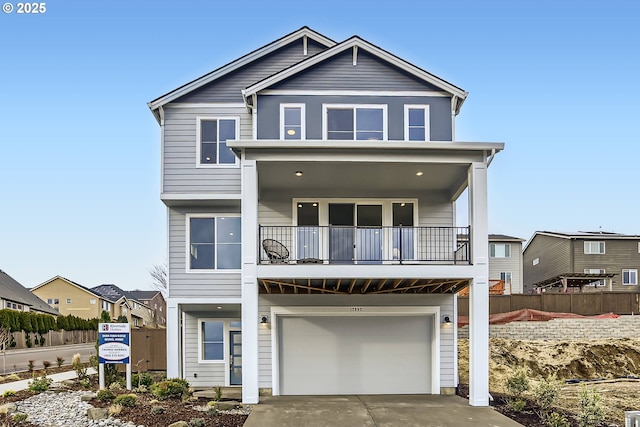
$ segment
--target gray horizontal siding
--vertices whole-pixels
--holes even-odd
[[[190,108],[167,108],[165,116],[163,166],[164,164],[163,187],[163,193],[239,193],[241,185],[240,171],[239,167],[227,167],[197,168],[196,150],[198,142],[196,138],[197,124],[197,117],[218,116],[231,116],[240,118],[240,139],[252,139],[252,133],[251,116],[244,107],[202,106]]]
[[[532,241],[529,243],[523,255],[523,267],[524,289],[525,293],[530,291],[533,284],[557,275],[571,271],[571,257],[570,240],[566,239],[543,235],[536,234]],[[533,260],[537,258],[539,259],[538,265],[533,265]]]
[[[610,240],[602,239],[605,243],[605,254],[584,254],[584,240],[577,240],[573,241],[573,245],[574,267],[573,272],[579,273],[584,272],[584,269],[605,269],[607,274],[617,274],[613,279],[613,291],[638,292],[640,288],[638,285],[622,285],[622,269],[636,269],[640,272],[640,255],[638,245],[639,240]]]
[[[229,211],[222,212],[218,209],[197,208],[199,209],[169,209],[169,297],[174,298],[199,298],[222,297],[240,297],[241,293],[240,283],[242,278],[240,272],[198,273],[186,273],[187,240],[186,235],[186,213],[233,213]]]
[[[351,49],[336,55],[309,69],[295,75],[269,88],[286,90],[295,89],[320,90],[338,90],[342,89],[357,90],[383,90],[440,91],[440,89],[411,75],[400,69],[364,51],[360,47],[357,57],[357,65],[353,66],[353,57]]]
[[[185,314],[185,362],[185,379],[189,382],[191,386],[200,387],[211,387],[216,385],[225,386],[225,379],[226,367],[224,363],[198,363],[198,353],[200,350],[198,339],[198,317],[190,314]],[[193,376],[197,373],[197,377]]]
[[[274,52],[250,63],[242,68],[178,99],[177,102],[190,103],[235,102],[243,102],[241,90],[292,65],[318,53],[327,48],[312,40],[308,39],[308,56],[303,56],[303,39],[298,39]]]
[[[306,134],[307,139],[322,139],[323,104],[387,104],[388,134],[388,140],[404,140],[404,106],[410,104],[420,104],[429,105],[430,123],[430,141],[452,141],[451,99],[447,97],[395,96],[338,96],[266,95],[258,96],[258,139],[279,139],[280,103],[298,103],[305,104]]]
[[[441,313],[453,315],[454,311],[454,297],[450,295],[402,295],[368,296],[353,295],[348,297],[333,295],[275,295],[267,296],[261,295],[259,299],[259,314],[269,315],[272,306],[350,306],[354,305],[373,306],[440,306]],[[440,328],[440,375],[441,387],[456,387],[454,332],[453,328]],[[259,328],[259,352],[258,356],[259,378],[259,388],[272,388],[272,369],[271,328]]]

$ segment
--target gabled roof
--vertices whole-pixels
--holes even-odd
[[[393,65],[408,73],[449,93],[453,96],[457,97],[457,102],[455,110],[457,114],[468,93],[462,89],[416,66],[390,53],[385,50],[362,39],[359,36],[355,35],[350,38],[326,50],[287,68],[248,87],[243,92],[243,96],[246,98],[263,90],[298,73],[318,64],[330,58],[351,48],[360,48],[384,61]]]
[[[527,248],[537,235],[542,235],[571,240],[571,239],[594,240],[636,240],[640,239],[640,235],[629,235],[620,233],[603,231],[593,231],[591,232],[587,231],[567,232],[545,231],[536,231],[526,244],[524,250],[528,249]]]
[[[138,301],[145,300],[149,300],[153,299],[157,294],[163,295],[160,291],[156,290],[150,290],[146,291],[140,290],[133,290],[135,291],[130,291],[126,293],[130,296],[130,298]]]
[[[521,238],[504,235],[498,234],[489,234],[489,240],[490,242],[499,241],[506,241],[519,242],[523,242],[526,240]]]
[[[159,115],[157,110],[164,105],[177,99],[184,95],[232,72],[292,42],[305,36],[325,46],[329,47],[333,46],[337,43],[305,26],[298,30],[286,35],[231,62],[194,80],[179,87],[170,92],[155,99],[147,104],[159,121]]]
[[[88,288],[68,279],[58,275],[30,289],[32,292],[37,289],[46,285],[52,282],[57,279],[60,279],[68,283],[85,291],[90,294],[95,296],[99,298],[105,299],[109,302],[115,302],[110,300]]]
[[[6,273],[0,269],[0,296],[1,298],[25,305],[30,306],[32,311],[39,311],[54,315],[60,315],[59,312],[51,307]]]
[[[126,297],[125,291],[124,291],[117,286],[113,284],[103,284],[90,289],[94,292],[100,295],[113,301],[116,301],[123,297]]]

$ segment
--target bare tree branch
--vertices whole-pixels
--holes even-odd
[[[166,299],[167,295],[168,288],[167,271],[167,267],[166,262],[162,264],[155,264],[149,269],[149,273],[152,278],[152,284],[153,288],[161,292]]]

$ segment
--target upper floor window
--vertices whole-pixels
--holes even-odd
[[[72,302],[72,300],[73,299],[70,298],[66,299],[66,303],[69,304],[73,303]]]
[[[226,144],[226,140],[235,140],[237,136],[237,118],[211,118],[197,117],[197,161],[199,166],[226,165],[234,165],[238,162],[236,156]]]
[[[325,139],[332,140],[387,140],[387,106],[383,105],[367,104],[354,106],[348,105],[332,104],[330,105],[324,104],[324,119],[323,123]]]
[[[404,130],[405,140],[412,141],[430,141],[429,116],[429,105],[405,105],[405,128]]]
[[[490,244],[490,257],[495,258],[508,258],[511,256],[510,251],[510,244]]]
[[[625,285],[637,285],[638,283],[637,279],[638,275],[638,270],[636,269],[623,269],[622,272],[622,284]]]
[[[241,231],[240,216],[221,216],[188,216],[188,234],[189,238],[188,269],[193,270],[208,270],[241,269]]]
[[[584,253],[587,254],[605,254],[605,242],[601,241],[585,241],[584,244]]]
[[[305,104],[280,104],[280,139],[285,140],[302,140],[306,138],[305,119]]]

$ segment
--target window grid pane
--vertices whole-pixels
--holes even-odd
[[[202,120],[200,126],[200,164],[236,164],[236,155],[226,146],[226,141],[236,139],[236,119],[216,119],[214,120]]]
[[[224,324],[220,321],[208,321],[206,322],[202,322],[201,326],[202,344],[202,360],[224,360]]]

